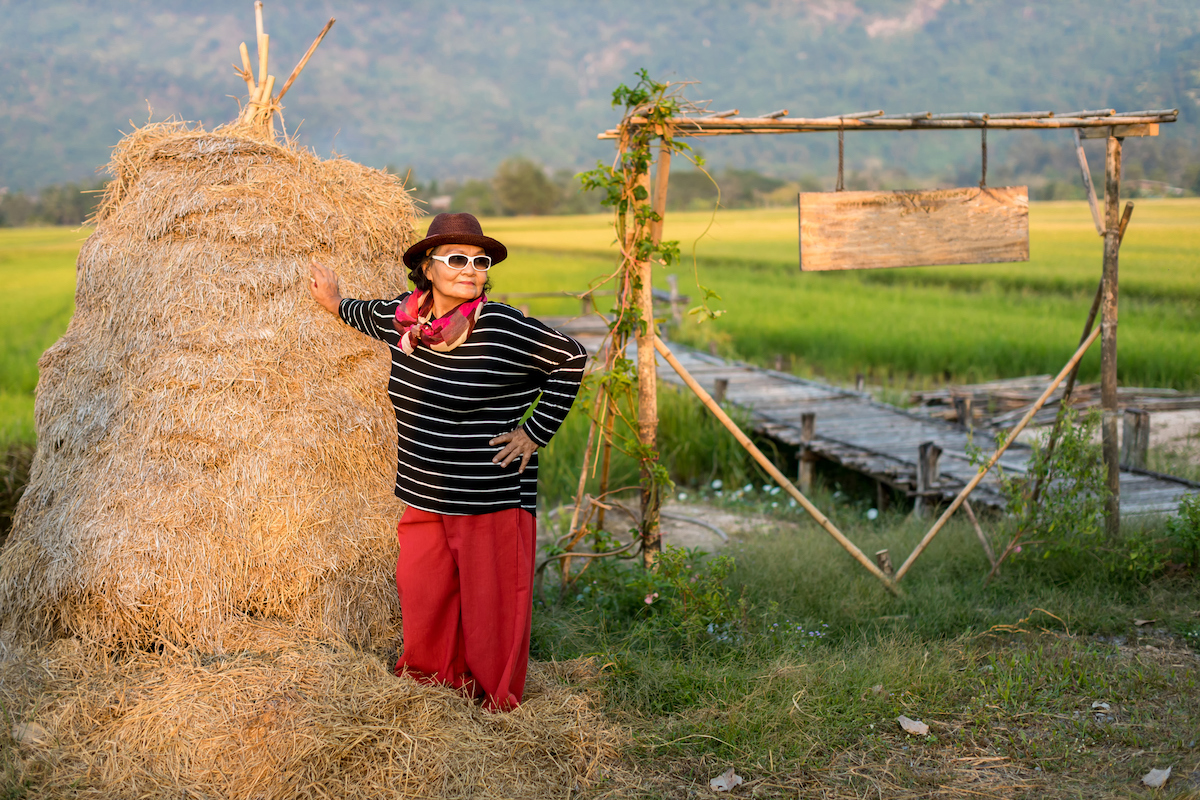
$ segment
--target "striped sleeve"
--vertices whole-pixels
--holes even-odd
[[[587,353],[581,344],[572,338],[547,327],[535,319],[525,318],[521,322],[526,330],[521,332],[533,343],[530,354],[545,374],[540,386],[541,394],[530,416],[523,425],[527,434],[540,446],[546,446],[564,421],[579,391],[587,361]]]
[[[399,338],[393,323],[397,307],[405,294],[393,300],[367,300],[343,299],[338,307],[339,316],[344,322],[362,333],[393,345],[398,344]]]

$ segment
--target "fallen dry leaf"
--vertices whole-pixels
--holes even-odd
[[[1139,627],[1151,624],[1158,621],[1157,619],[1134,619],[1133,624]]]
[[[743,784],[743,778],[735,773],[734,767],[730,767],[725,773],[710,780],[710,788],[717,792],[730,791],[737,786]]]
[[[1163,786],[1169,778],[1173,768],[1169,767],[1165,770],[1153,769],[1142,778],[1142,783],[1151,788],[1159,788]]]
[[[877,684],[864,691],[860,698],[861,699],[865,699],[869,696],[886,698],[890,697],[890,693],[884,688],[882,684]]]
[[[1106,702],[1100,701],[1093,701],[1091,705],[1091,709],[1098,711],[1106,712],[1110,710],[1110,704]]]
[[[46,742],[49,738],[49,733],[43,726],[35,722],[24,722],[13,725],[12,735],[14,740],[21,744],[37,744]]]
[[[921,721],[908,718],[907,716],[902,715],[896,718],[903,730],[910,734],[918,736],[924,736],[928,734],[929,730],[929,726]]]

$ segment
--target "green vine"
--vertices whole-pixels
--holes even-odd
[[[685,84],[654,81],[644,68],[636,73],[639,80],[631,87],[621,84],[613,92],[612,105],[623,108],[617,154],[612,164],[597,163],[597,167],[578,176],[584,191],[600,191],[602,205],[610,209],[620,255],[616,271],[593,282],[589,292],[613,283],[617,297],[615,318],[609,322],[610,345],[603,370],[590,375],[584,386],[594,424],[604,432],[605,446],[615,447],[639,461],[642,469],[642,488],[656,509],[659,497],[673,489],[673,483],[656,450],[639,441],[637,420],[630,417],[630,409],[636,408],[636,365],[626,355],[628,341],[653,330],[655,320],[642,318],[642,312],[632,300],[643,288],[640,266],[647,263],[667,266],[680,262],[680,244],[677,240],[657,241],[654,235],[663,218],[650,199],[649,178],[657,148],[673,156],[681,155],[703,171],[703,160],[688,144],[675,138],[674,121],[683,114],[700,110],[682,97]],[[709,301],[721,299],[714,291],[700,285],[693,252],[693,269],[702,298],[701,305],[688,311],[700,320],[713,319],[724,312],[710,308]],[[570,531],[564,539],[580,542],[579,531],[588,525],[587,516],[577,509],[578,530]],[[599,458],[598,451],[594,460],[583,467],[594,474]],[[623,435],[613,425],[618,422],[635,435]],[[577,497],[577,506],[585,502],[585,497]],[[569,579],[564,566],[564,586]]]

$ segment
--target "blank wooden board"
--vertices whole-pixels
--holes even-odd
[[[870,269],[935,265],[1029,261],[1027,186],[987,188],[974,187],[918,191],[852,191],[799,194],[800,266],[803,271]]]

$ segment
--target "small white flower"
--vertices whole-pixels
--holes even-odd
[[[879,515],[879,511],[875,508],[871,508],[867,510],[866,515],[867,519],[872,521],[877,519]]]
[[[723,482],[719,479],[714,479],[711,483],[711,488],[715,490],[719,490],[723,489]]]

